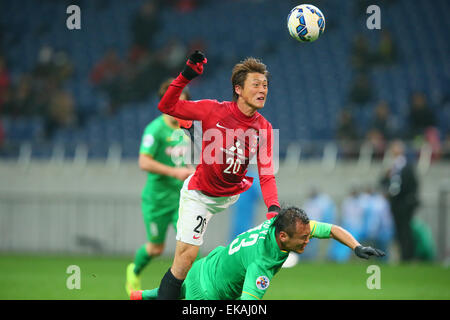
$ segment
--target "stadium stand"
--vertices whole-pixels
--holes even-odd
[[[191,86],[193,99],[212,98],[225,101],[231,98],[229,79],[231,67],[238,61],[248,56],[261,57],[271,72],[269,98],[262,114],[270,120],[275,128],[280,128],[280,156],[285,156],[287,147],[293,142],[312,142],[334,141],[338,114],[343,107],[351,107],[363,140],[370,123],[375,105],[382,99],[387,101],[398,118],[403,131],[407,130],[410,95],[417,91],[424,92],[438,121],[437,128],[443,141],[449,132],[450,112],[443,104],[449,93],[450,63],[449,57],[450,4],[444,0],[411,2],[406,0],[389,1],[382,6],[382,29],[389,31],[398,58],[388,64],[374,63],[367,71],[373,94],[369,101],[361,105],[350,105],[349,94],[356,72],[351,63],[353,38],[360,33],[367,39],[370,51],[375,53],[383,32],[364,28],[367,16],[364,11],[358,12],[358,1],[315,1],[327,18],[326,31],[319,41],[309,44],[298,44],[290,38],[285,25],[287,13],[296,3],[292,1],[224,1],[206,1],[187,13],[172,6],[160,6],[158,14],[160,26],[149,44],[150,50],[165,52],[168,39],[176,39],[183,53],[197,42],[201,42],[208,57],[207,72]],[[45,60],[43,48],[50,47],[54,64],[59,65],[62,55],[74,68],[66,77],[58,78],[58,86],[72,94],[75,100],[76,125],[57,128],[51,136],[45,135],[48,118],[47,112],[37,111],[30,115],[12,112],[5,101],[1,107],[1,122],[5,135],[1,157],[17,157],[22,143],[31,143],[33,157],[50,158],[56,145],[64,145],[66,157],[74,156],[77,144],[87,144],[89,158],[107,158],[109,146],[116,143],[122,146],[122,157],[137,158],[140,136],[146,124],[158,115],[156,93],[150,84],[156,75],[144,73],[140,83],[148,82],[149,86],[141,88],[143,94],[133,94],[133,83],[122,94],[118,109],[113,112],[109,109],[114,98],[89,80],[92,69],[110,47],[116,49],[123,62],[133,53],[131,26],[135,14],[145,1],[76,1],[82,12],[82,29],[69,31],[66,27],[66,1],[3,1],[1,13],[1,50],[9,74],[11,96],[24,74],[36,74],[36,67]],[[46,78],[40,74],[34,77],[33,90],[43,90],[41,80]],[[166,62],[156,57],[157,65]],[[440,20],[432,13],[439,12]]]

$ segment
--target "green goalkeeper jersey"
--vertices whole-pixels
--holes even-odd
[[[189,142],[188,138],[181,129],[175,129],[167,124],[162,114],[150,123],[144,130],[140,147],[140,154],[145,154],[150,156],[155,160],[168,166],[175,167],[185,166],[185,155],[187,151]],[[178,205],[179,199],[179,192],[184,182],[172,177],[153,173],[148,173],[146,184],[142,192],[142,199],[151,204],[155,210],[148,210],[154,215],[158,215],[158,208],[165,208],[161,212]]]
[[[274,219],[266,221],[260,225],[241,234],[226,247],[220,246],[216,248],[206,257],[197,262],[202,264],[199,270],[200,287],[208,300],[262,299],[273,277],[279,270],[287,258],[289,253],[280,249],[275,238],[275,229],[272,225]],[[310,220],[311,237],[322,238],[330,238],[331,224],[323,223]]]

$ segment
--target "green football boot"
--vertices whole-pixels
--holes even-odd
[[[130,263],[127,267],[126,274],[126,290],[129,297],[130,297],[132,292],[135,291],[141,290],[141,281],[140,276],[136,275],[134,271],[135,265],[134,263]]]

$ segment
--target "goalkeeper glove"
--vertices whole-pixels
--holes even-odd
[[[194,53],[189,56],[185,66],[182,72],[181,73],[184,77],[190,81],[199,75],[203,74],[203,65],[207,63],[207,59],[203,53],[197,50]]]
[[[355,254],[359,257],[365,259],[369,259],[370,256],[374,256],[381,257],[385,256],[385,253],[382,251],[378,249],[373,248],[369,246],[370,247],[364,247],[360,245],[354,249]]]
[[[279,214],[280,209],[281,210],[278,206],[274,205],[271,205],[268,209],[268,213],[267,211],[266,216],[267,220],[269,220]]]

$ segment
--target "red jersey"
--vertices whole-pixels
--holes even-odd
[[[236,102],[219,102],[215,100],[207,100],[189,101],[179,100],[182,91],[189,81],[180,74],[171,84],[158,105],[158,109],[162,112],[181,119],[202,121],[202,127],[203,133],[201,158],[195,172],[188,185],[189,190],[198,190],[208,196],[216,197],[229,196],[239,194],[250,188],[254,178],[245,176],[250,161],[256,156],[261,188],[265,204],[268,208],[273,205],[280,207],[278,198],[273,166],[272,144],[273,146],[272,125],[258,112],[249,117],[240,111]]]

